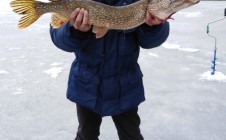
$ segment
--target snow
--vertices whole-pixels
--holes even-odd
[[[201,78],[200,79],[204,80],[215,81],[219,81],[226,82],[226,76],[221,72],[215,71],[215,74],[213,75],[212,76],[211,71],[206,71],[208,72],[203,72],[205,73],[201,74]]]
[[[171,44],[166,42],[164,43],[163,43],[162,47],[169,49],[179,49],[180,47],[180,45],[178,44]]]
[[[5,70],[0,70],[0,74],[9,74],[9,72]]]
[[[58,74],[61,73],[63,68],[59,67],[53,67],[47,70],[44,70],[43,72],[49,75],[53,78],[57,78]]]
[[[22,94],[23,94],[23,89],[21,88],[17,88],[15,92],[13,94],[17,95]]]
[[[184,17],[192,18],[196,18],[201,17],[203,13],[201,11],[198,11],[194,12],[180,12],[179,14],[186,16]]]
[[[17,50],[21,50],[21,48],[17,47],[13,48],[8,48],[9,51]]]
[[[226,20],[210,25],[210,34],[217,37],[217,62],[215,75],[211,75],[211,61],[213,57],[214,45],[214,40],[207,35],[205,30],[208,22],[223,18],[226,1],[202,1],[197,5],[183,10],[173,15],[174,20],[170,20],[171,28],[169,37],[166,42],[159,47],[150,50],[142,49],[139,60],[140,65],[144,75],[144,79],[146,101],[140,105],[139,112],[141,119],[141,130],[145,140],[226,140],[226,134],[226,60],[225,35],[226,31],[225,24]],[[0,27],[0,133],[0,140],[72,140],[76,136],[77,122],[75,104],[66,99],[66,90],[69,72],[71,64],[74,58],[74,54],[64,52],[56,48],[51,41],[49,34],[49,29],[50,15],[43,15],[39,20],[25,30],[20,30],[16,27],[21,16],[12,12],[8,0],[2,0],[0,3],[0,14],[1,18]],[[102,122],[100,140],[118,140],[117,133],[111,117],[105,117]]]
[[[162,47],[166,48],[167,49],[173,49],[187,52],[197,52],[200,50],[193,48],[181,48],[181,45],[176,43],[170,43],[167,42],[163,43]]]
[[[49,65],[53,66],[57,66],[62,65],[62,63],[54,62]]]
[[[149,55],[154,57],[157,58],[159,57],[159,55],[154,53],[150,53],[152,52],[148,53]]]

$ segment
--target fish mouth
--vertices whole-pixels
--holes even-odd
[[[200,2],[200,0],[192,0],[193,3],[196,4]]]
[[[200,0],[184,0],[187,2],[191,4],[196,4],[200,2]]]
[[[198,0],[194,3],[196,4],[200,2],[200,0]]]

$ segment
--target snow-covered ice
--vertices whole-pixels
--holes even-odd
[[[18,95],[19,94],[23,94],[23,89],[21,88],[17,88],[15,92],[12,94]]]
[[[170,43],[166,42],[162,44],[162,48],[163,47],[167,49],[173,49],[187,52],[197,52],[200,50],[193,48],[181,48],[181,45],[176,43]]]
[[[192,18],[197,17],[197,18],[203,16],[202,14],[204,14],[200,11],[195,11],[197,12],[180,12],[179,14],[186,16],[184,17],[188,17]]]
[[[179,49],[181,46],[178,44],[174,43],[174,44],[166,42],[162,44],[162,48],[163,47],[167,49]]]
[[[5,70],[0,70],[0,74],[9,74],[9,72]]]
[[[226,80],[226,76],[221,72],[215,71],[215,74],[213,75],[212,76],[211,71],[206,71],[208,72],[203,72],[205,73],[201,74],[200,79],[205,80],[216,81],[220,81],[225,82]]]
[[[157,54],[149,52],[148,54],[151,56],[158,58],[160,56]]]
[[[58,74],[61,73],[63,68],[61,67],[53,67],[47,70],[44,70],[43,72],[49,75],[53,78],[57,78]]]
[[[141,126],[141,130],[145,140],[226,140],[226,71],[226,42],[225,38],[226,28],[225,29],[226,20],[210,25],[210,33],[217,37],[217,62],[215,75],[211,75],[211,61],[213,57],[214,44],[214,40],[206,35],[206,29],[207,23],[222,18],[226,3],[225,1],[201,1],[199,4],[187,9],[181,11],[173,15],[174,20],[170,20],[171,26],[170,36],[162,46],[150,50],[142,49],[139,60],[144,76],[144,80],[146,95],[146,101],[140,105],[139,112],[142,121]],[[43,16],[36,22],[25,30],[19,30],[17,26],[20,16],[11,11],[8,0],[2,0],[0,3],[0,15],[1,19],[0,26],[0,140],[71,140],[75,137],[77,126],[76,109],[75,104],[66,99],[66,89],[70,66],[74,58],[74,54],[64,52],[56,48],[51,41],[49,34],[49,29],[50,15],[48,14]],[[114,125],[110,117],[105,117],[102,122],[100,140],[117,140],[117,133]]]
[[[54,62],[49,65],[53,66],[57,66],[62,65],[62,63]]]

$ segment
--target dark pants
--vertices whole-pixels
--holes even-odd
[[[102,117],[96,113],[92,111],[78,105],[77,106],[77,113],[79,125],[78,127],[77,138],[76,136],[75,140],[99,140],[98,137],[100,133],[100,126],[102,121]],[[112,118],[117,129],[118,135],[120,140],[143,140],[143,136],[141,135],[139,126],[140,124],[140,119],[138,113],[137,115],[138,108],[136,108],[134,109],[129,111],[118,115],[112,116]]]

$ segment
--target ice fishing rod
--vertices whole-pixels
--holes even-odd
[[[217,57],[216,59],[217,45],[217,38],[214,36],[210,34],[209,35],[210,29],[210,24],[211,24],[224,20],[226,17],[226,9],[225,7],[224,15],[225,16],[221,19],[214,21],[213,21],[209,23],[208,22],[207,28],[207,32],[208,36],[212,37],[213,38],[215,42],[214,53],[213,60],[211,60],[212,65],[211,68],[211,75],[214,75],[216,70],[216,61]]]

